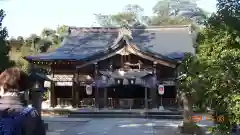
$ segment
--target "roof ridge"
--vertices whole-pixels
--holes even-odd
[[[131,28],[131,30],[147,30],[154,31],[169,30],[183,30],[183,29],[188,31],[190,35],[194,30],[192,29],[192,25],[169,25],[167,26],[148,26],[143,28],[139,27],[138,29],[138,27],[134,28]]]
[[[121,28],[113,27],[69,27],[68,30],[68,35],[79,35],[80,33],[93,32],[119,32],[119,29]]]
[[[78,28],[76,29],[80,28],[78,29],[85,28],[92,28],[95,29],[93,28],[99,29],[100,28],[113,29],[117,29],[122,27],[103,27],[99,26],[89,27],[79,27],[73,26],[69,26],[69,28],[74,28],[74,29]]]
[[[187,25],[172,25],[158,26],[147,26],[146,29],[149,28],[178,28],[191,27],[191,24]]]

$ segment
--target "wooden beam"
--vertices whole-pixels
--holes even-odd
[[[123,48],[117,51],[104,56],[100,58],[86,63],[79,66],[76,66],[77,69],[79,69],[94,63],[98,63],[96,62],[101,61],[107,59],[116,55],[116,53],[117,55],[119,51],[120,52],[125,48]]]
[[[145,59],[147,59],[151,61],[157,62],[159,64],[173,68],[177,67],[175,66],[177,65],[170,62],[165,61],[157,58],[155,58],[151,56],[144,54],[141,52],[135,47],[134,46],[136,45],[126,45],[126,46],[117,51],[114,52],[100,58],[86,63],[79,66],[76,66],[77,69],[82,68],[86,66],[97,62],[100,61],[104,60],[116,55],[116,54],[125,55],[133,54]]]
[[[166,61],[155,58],[142,53],[143,52],[141,52],[135,47],[133,46],[135,45],[128,45],[127,48],[128,51],[132,54],[136,55],[145,59],[147,59],[151,61],[156,62],[159,64],[170,67],[175,68],[176,66],[176,64],[173,64],[169,62],[166,62]]]

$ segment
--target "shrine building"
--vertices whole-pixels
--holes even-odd
[[[52,107],[70,105],[77,108],[89,106],[100,108],[153,108],[158,107],[161,103],[160,99],[161,95],[158,94],[158,85],[164,86],[164,93],[162,96],[162,104],[165,106],[175,105],[175,100],[177,93],[177,87],[175,83],[177,75],[177,68],[181,61],[185,53],[196,53],[194,48],[196,37],[196,32],[188,25],[184,26],[147,27],[139,27],[128,29],[124,28],[82,27],[70,27],[67,35],[65,36],[61,46],[52,52],[42,53],[36,55],[23,57],[29,62],[39,67],[48,69],[51,73],[46,76],[52,81],[46,81],[43,87],[50,87],[50,103]]]

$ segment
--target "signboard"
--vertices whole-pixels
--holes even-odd
[[[158,91],[159,95],[163,95],[164,93],[164,85],[159,85],[158,87]]]

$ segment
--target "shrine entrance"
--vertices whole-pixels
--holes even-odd
[[[143,86],[139,85],[115,85],[117,86],[113,86],[109,87],[108,93],[109,97],[122,98],[143,98],[145,97],[144,88]]]
[[[139,85],[116,85],[112,86],[107,89],[108,97],[108,98],[113,100],[114,101],[113,104],[111,104],[113,108],[123,108],[127,109],[140,108],[144,108],[145,90],[145,89],[143,86]]]

